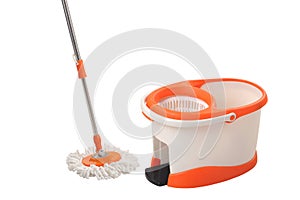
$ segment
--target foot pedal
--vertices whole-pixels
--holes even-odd
[[[145,175],[148,181],[149,181],[154,184],[158,186],[162,186],[167,185],[170,172],[170,170],[169,163],[165,163],[167,164],[164,164],[148,168],[145,169]]]

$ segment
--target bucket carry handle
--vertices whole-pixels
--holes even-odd
[[[141,108],[143,113],[146,117],[152,121],[155,121],[159,123],[167,126],[178,127],[190,127],[203,126],[207,126],[213,123],[219,123],[226,122],[230,123],[234,121],[236,118],[236,114],[233,112],[223,115],[206,119],[194,120],[179,120],[165,117],[158,114],[152,111],[146,104],[146,97],[143,97],[141,103]]]

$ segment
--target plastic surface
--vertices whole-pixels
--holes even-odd
[[[235,113],[230,113],[216,117],[208,118],[209,119],[189,120],[181,120],[169,118],[166,117],[158,114],[150,109],[148,107],[146,104],[144,99],[142,99],[141,107],[143,115],[148,119],[159,123],[165,126],[179,127],[183,128],[184,127],[192,127],[207,126],[213,123],[228,122],[233,122],[236,118],[236,117]]]
[[[202,100],[197,98],[186,96],[172,96],[174,97],[169,97],[159,102],[159,105],[166,109],[178,112],[198,112],[202,110],[204,110],[209,107],[208,106],[205,101]]]
[[[86,166],[95,165],[99,167],[102,166],[104,166],[104,164],[108,164],[119,161],[121,159],[121,155],[117,152],[109,151],[111,152],[105,152],[108,154],[104,157],[100,158],[94,158],[93,155],[89,155],[85,157],[82,159],[82,163]]]
[[[152,120],[152,129],[154,141],[163,143],[167,146],[168,152],[167,156],[170,169],[170,173],[168,185],[175,187],[194,187],[212,184],[232,178],[246,172],[256,165],[256,147],[261,113],[261,109],[267,102],[267,96],[264,90],[259,86],[248,81],[236,79],[211,79],[207,80],[197,80],[181,82],[160,88],[152,92],[142,103],[142,113]],[[167,100],[169,97],[174,98],[174,94],[185,95],[182,91],[178,93],[166,93],[167,88],[187,88],[187,90],[195,91],[196,95],[187,95],[187,99],[191,97],[198,98],[208,104],[208,108],[198,111],[199,116],[191,119],[183,118],[177,118],[171,115],[167,115],[157,109],[155,105]],[[182,109],[177,107],[173,109],[172,105],[160,104],[162,111],[176,112],[174,110],[185,111],[180,113],[195,113],[193,109],[193,102],[184,104]],[[187,108],[188,105],[192,105],[192,109]],[[155,152],[155,157],[160,154]],[[197,95],[201,93],[205,96]],[[194,181],[193,177],[197,177]]]
[[[180,120],[193,120],[209,118],[211,117],[211,110],[213,106],[213,100],[209,93],[199,88],[193,87],[189,84],[179,85],[181,86],[173,85],[160,88],[156,90],[147,96],[145,101],[148,108],[159,115],[164,116],[168,118]],[[168,98],[173,98],[177,96],[186,97],[193,99],[198,99],[201,101],[203,101],[202,106],[203,109],[199,109],[195,112],[183,112],[172,110],[162,106],[164,100]],[[182,109],[182,105],[175,107]]]
[[[99,152],[100,149],[101,151],[102,147],[101,143],[101,139],[99,135],[99,134],[95,135],[94,134],[93,139],[96,149],[96,152]]]
[[[78,60],[76,66],[78,72],[78,76],[80,79],[83,78],[87,77],[84,66],[83,61],[84,60]]]
[[[224,86],[225,97],[226,101],[231,100],[229,101],[236,102],[231,105],[227,105],[226,108],[225,113],[229,113],[233,112],[236,114],[236,118],[238,118],[256,111],[262,108],[266,104],[268,100],[267,95],[264,89],[258,85],[249,81],[240,79],[228,78],[221,79],[194,80],[188,82],[195,87],[198,87],[202,89],[206,90],[205,87],[209,90],[209,87],[206,87],[213,83],[220,83]],[[214,98],[217,99],[221,99],[215,93]]]
[[[161,160],[158,158],[152,157],[151,162],[151,167],[157,166],[161,164]]]
[[[149,94],[146,99],[146,105],[153,111],[160,115],[165,116],[169,118],[176,119],[188,120],[205,119],[210,118],[213,116],[215,117],[230,113],[235,113],[237,118],[243,116],[260,109],[267,103],[267,94],[261,87],[256,84],[246,80],[229,78],[222,79],[217,79],[195,80],[181,82],[166,86],[158,89]],[[205,92],[205,86],[212,83],[221,83],[224,88],[226,94],[229,90],[226,91],[226,83],[234,83],[238,88],[233,87],[231,88],[238,92],[238,96],[234,95],[233,97],[237,99],[242,98],[249,98],[243,91],[252,88],[252,92],[255,91],[254,100],[248,103],[244,103],[240,105],[233,107],[225,108],[223,107],[218,109],[215,105],[215,96],[211,97],[211,94],[209,94],[209,87]],[[177,112],[166,109],[160,106],[159,102],[168,97],[177,95],[184,96],[188,96],[198,98],[204,101],[209,105],[210,109],[205,109],[199,112],[186,114],[183,112]],[[250,90],[248,94],[252,93]]]
[[[248,162],[241,165],[233,166],[211,166],[196,168],[182,172],[178,173],[170,174],[169,176],[167,185],[172,187],[183,188],[190,188],[194,187],[205,186],[225,181],[236,177],[245,173],[250,170],[256,165],[257,161],[257,154],[255,153],[254,157]]]
[[[169,164],[167,163],[165,164],[164,164],[152,167],[145,169],[145,175],[148,181],[149,181],[154,184],[158,186],[162,186],[167,185],[170,172]]]

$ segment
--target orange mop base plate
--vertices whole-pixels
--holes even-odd
[[[115,152],[111,151],[113,152],[106,152],[107,154],[106,156],[97,158],[93,157],[93,154],[87,156],[82,159],[82,161],[83,165],[88,166],[95,165],[99,167],[102,166],[107,163],[108,164],[119,161],[121,159],[121,155],[119,153]]]

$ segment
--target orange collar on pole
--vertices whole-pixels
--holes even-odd
[[[78,77],[81,78],[79,79],[87,77],[84,66],[83,61],[84,60],[78,60],[76,65],[78,73]]]

